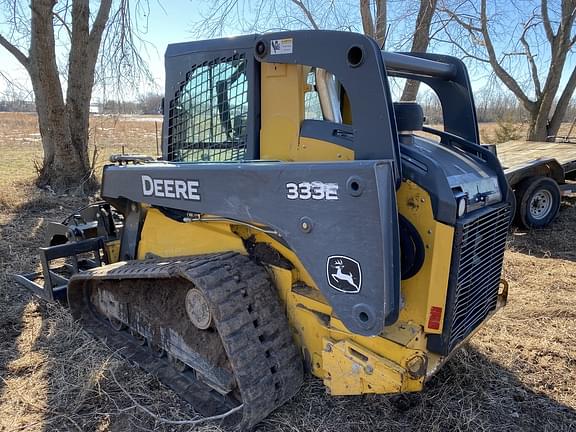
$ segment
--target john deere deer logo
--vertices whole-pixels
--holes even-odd
[[[343,256],[330,256],[327,260],[327,277],[329,285],[333,288],[339,291],[349,293],[358,293],[360,290],[362,281],[360,264],[355,260],[349,257]]]

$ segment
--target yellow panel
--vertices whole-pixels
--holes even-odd
[[[332,143],[307,137],[300,137],[299,144],[292,156],[293,160],[302,161],[318,161],[341,160],[354,160],[354,152],[348,148]]]
[[[262,63],[261,68],[261,120],[260,143],[260,158],[266,160],[280,160],[291,161],[298,146],[300,125],[304,117],[304,102],[303,91],[305,84],[304,68],[300,65],[294,65]]]
[[[348,341],[335,342],[325,338],[322,356],[326,375],[323,381],[333,395],[350,395],[370,393],[378,393],[401,392],[403,388],[403,381],[405,374],[405,370],[396,364],[382,357],[375,355],[362,347]]]
[[[246,254],[242,239],[230,231],[230,225],[226,223],[214,222],[205,223],[201,222],[183,223],[175,221],[165,216],[158,209],[150,209],[147,213],[138,247],[138,259],[144,259],[147,253],[163,257],[192,255],[228,251],[235,251]]]
[[[343,91],[342,98],[342,113],[343,123],[345,124],[352,125],[352,114],[351,107],[348,95],[345,91]]]
[[[411,181],[404,181],[397,194],[398,205],[400,213],[408,219],[416,228],[425,245],[425,257],[423,266],[419,272],[410,279],[402,281],[402,288],[401,292],[405,307],[400,312],[399,322],[411,322],[422,326],[427,333],[441,334],[442,330],[451,258],[454,228],[434,220],[431,200],[427,192]],[[427,326],[431,320],[438,323],[437,328],[431,328]],[[440,308],[441,312],[438,316],[431,312],[434,308]]]
[[[260,158],[266,160],[305,161],[354,160],[354,151],[333,143],[306,137],[300,137],[300,127],[304,117],[305,92],[307,88],[306,77],[311,68],[300,65],[275,64],[263,63],[261,70],[261,119],[260,142]]]
[[[416,391],[422,388],[426,370],[427,358],[425,352],[425,338],[421,331],[406,340],[419,339],[419,347],[409,348],[382,337],[366,337],[350,333],[338,319],[331,315],[331,308],[320,295],[313,294],[318,290],[310,287],[293,286],[292,271],[270,266],[275,284],[279,291],[279,296],[285,303],[287,314],[296,341],[300,348],[306,363],[313,375],[325,380],[335,394],[390,393],[401,391]],[[347,350],[336,350],[328,356],[329,363],[326,363],[325,343],[328,339],[336,343],[348,344],[340,346],[356,346],[356,351],[370,359],[363,365],[374,370],[360,380],[354,383],[355,375],[336,373],[337,368],[343,368],[347,371],[356,371],[358,360]],[[411,375],[408,369],[416,363],[420,365],[420,369]]]

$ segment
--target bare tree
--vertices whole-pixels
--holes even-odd
[[[375,20],[373,17],[370,0],[360,0],[360,10],[362,21],[362,25],[364,34],[371,37],[382,47],[384,47],[386,35],[387,19],[387,0],[375,0]]]
[[[437,5],[437,0],[420,0],[419,12],[416,20],[414,33],[412,43],[411,52],[420,53],[425,53],[428,49],[430,42],[432,21]],[[401,97],[401,101],[415,101],[417,96],[420,85],[420,81],[411,80],[407,80]]]
[[[384,49],[384,46],[416,52],[426,52],[431,42],[431,33],[434,26],[433,18],[436,10],[437,0],[357,0],[356,6],[353,1],[306,0],[212,0],[208,14],[193,25],[193,31],[196,37],[209,37],[223,35],[225,29],[238,29],[242,32],[260,32],[295,29],[299,28],[344,30],[361,32],[371,37]],[[402,96],[402,100],[415,100],[420,84],[414,81],[407,81]],[[392,12],[392,20],[388,13]]]
[[[160,94],[152,92],[139,96],[138,104],[140,111],[144,114],[156,114],[160,113],[163,96]]]
[[[347,2],[339,2],[324,0],[203,0],[211,5],[205,15],[192,25],[192,32],[197,37],[212,37],[219,36],[233,29],[242,33],[280,31],[294,29],[329,29],[358,31],[358,9]]]
[[[450,42],[467,57],[489,66],[506,87],[512,92],[529,114],[528,140],[544,141],[557,134],[576,87],[576,68],[569,72],[564,90],[560,91],[561,82],[569,53],[573,53],[576,42],[576,0],[562,0],[550,7],[547,0],[529,2],[525,1],[517,5],[512,1],[508,0],[502,10],[512,10],[514,15],[510,16],[498,10],[499,3],[482,0],[478,9],[476,1],[466,0],[452,6],[444,5],[441,9],[454,25],[447,26],[447,35]],[[500,24],[504,29],[501,33],[494,30]],[[515,39],[515,44],[509,45],[505,41]],[[519,27],[515,25],[521,20]],[[522,21],[519,17],[525,17]]]
[[[7,11],[9,29],[4,36],[0,34],[0,45],[13,55],[28,72],[34,92],[44,155],[37,182],[39,186],[49,185],[56,190],[67,190],[81,185],[90,190],[95,184],[88,153],[89,107],[101,45],[106,45],[106,56],[100,58],[103,67],[116,68],[119,76],[130,73],[143,64],[134,47],[131,24],[129,0],[102,0],[95,14],[91,13],[89,0],[72,0],[59,5],[56,0],[31,0],[28,8],[19,0],[4,0],[3,5]],[[65,70],[59,70],[57,43],[64,40],[63,44],[69,47]],[[62,75],[67,85],[65,94],[61,81]]]
[[[384,44],[387,22],[387,0],[359,0],[358,7],[350,2],[338,2],[323,0],[216,0],[211,2],[208,14],[193,25],[193,32],[200,37],[209,37],[222,35],[225,29],[238,28],[243,32],[261,32],[308,28],[317,30],[322,29],[329,29],[355,31],[362,31],[376,40],[380,45]]]

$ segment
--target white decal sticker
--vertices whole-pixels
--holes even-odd
[[[287,194],[286,195],[287,199],[294,200],[298,199],[303,200],[307,200],[311,199],[316,200],[338,200],[338,183],[325,183],[318,181],[312,181],[314,182],[286,183]]]
[[[271,40],[271,55],[286,54],[292,54],[293,50],[293,38],[287,38],[285,39],[281,39]]]
[[[142,187],[143,196],[152,196],[166,198],[171,198],[196,201],[200,201],[201,198],[198,190],[200,185],[197,180],[160,179],[153,178],[147,175],[141,175]]]
[[[334,255],[328,257],[326,265],[326,275],[329,285],[336,290],[347,293],[356,293],[360,292],[362,281],[362,272],[359,262],[349,257],[341,255]]]

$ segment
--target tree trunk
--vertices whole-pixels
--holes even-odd
[[[382,49],[385,43],[387,19],[387,0],[376,0],[376,15],[375,19],[373,18],[371,8],[370,0],[360,0],[360,11],[363,29],[364,34],[374,39]]]
[[[89,130],[89,110],[96,63],[103,32],[108,19],[112,0],[102,0],[91,32],[89,27],[90,17],[89,0],[73,0],[71,18],[72,18],[71,41],[68,65],[68,86],[65,103],[60,82],[55,53],[54,30],[52,19],[55,0],[32,0],[32,32],[30,52],[30,66],[29,70],[35,93],[40,130],[44,151],[44,157],[37,184],[42,187],[49,185],[55,190],[62,191],[73,189],[88,192],[95,188],[96,182],[90,164],[88,152]]]
[[[44,155],[38,174],[37,184],[41,187],[49,186],[53,189],[60,192],[72,190],[91,191],[96,185],[90,165],[88,153],[89,127],[89,110],[96,64],[102,40],[110,15],[112,0],[101,0],[96,14],[91,17],[89,8],[90,0],[68,0],[64,6],[63,18],[53,12],[57,0],[30,0],[31,15],[30,26],[30,47],[28,56],[10,41],[0,34],[0,45],[13,55],[29,73],[34,92]],[[54,20],[58,20],[62,26],[61,31],[66,30],[70,37],[70,49],[68,61],[67,93],[64,99],[56,57]],[[121,1],[119,7],[119,20],[122,21],[114,34],[122,40],[130,40],[129,2]],[[125,55],[126,46],[120,46],[118,53]],[[300,0],[292,0],[300,4]],[[131,45],[128,50],[134,50]]]
[[[549,124],[547,115],[548,111],[540,109],[530,113],[530,121],[529,128],[527,136],[527,141],[539,141],[543,142],[546,141],[549,134],[548,127]]]
[[[67,112],[72,146],[83,164],[84,174],[83,178],[89,189],[95,185],[94,173],[90,172],[88,152],[89,134],[89,112],[95,69],[101,37],[101,29],[95,27],[95,32],[92,36],[89,29],[90,8],[88,0],[74,0],[72,4],[72,32],[68,70],[68,84],[66,102]],[[101,3],[108,4],[108,0]],[[94,36],[97,32],[99,36]]]
[[[360,0],[360,9],[363,31],[366,36],[373,38],[375,37],[375,31],[370,4],[370,0]]]
[[[381,48],[384,49],[387,35],[387,0],[376,0],[376,8],[375,31],[375,39]]]
[[[555,108],[554,113],[550,121],[549,130],[549,136],[557,136],[562,122],[565,116],[573,94],[576,88],[576,66],[575,66],[557,103]]]
[[[436,9],[437,0],[420,0],[420,5],[415,27],[411,52],[420,53],[426,52],[428,48],[430,40],[430,29],[433,16]],[[407,80],[400,101],[415,101],[417,96],[420,84],[420,81],[411,80]]]
[[[40,169],[37,184],[42,187],[49,185],[55,190],[62,191],[79,186],[86,179],[89,169],[88,158],[77,151],[73,144],[56,61],[54,31],[52,19],[55,0],[33,0],[31,4],[31,31],[30,60],[29,71],[36,99],[38,118],[44,153],[43,163]]]

